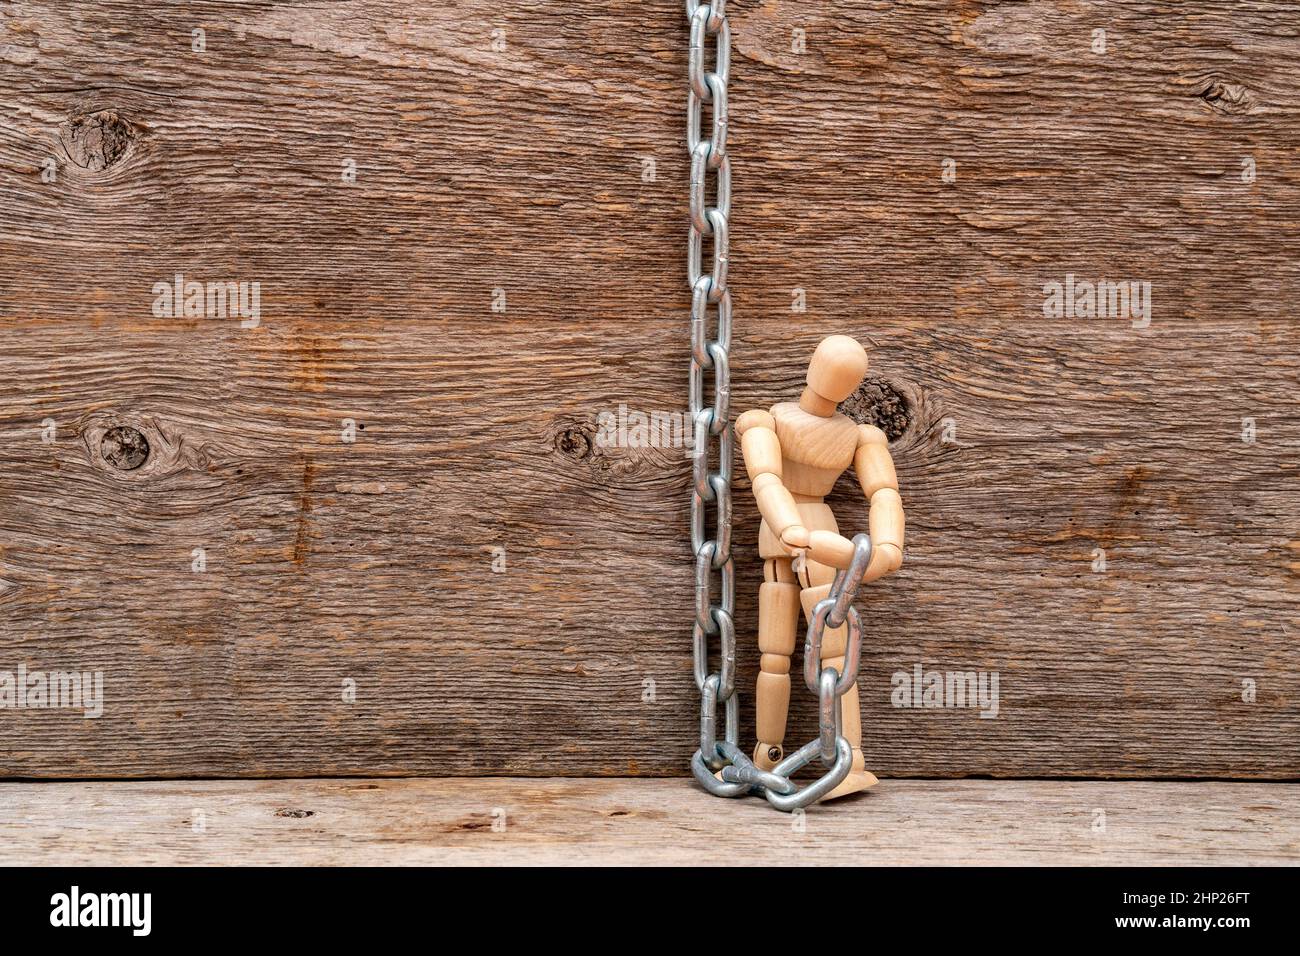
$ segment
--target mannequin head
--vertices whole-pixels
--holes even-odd
[[[832,335],[822,340],[817,347],[810,362],[806,380],[808,387],[800,404],[816,414],[830,415],[837,404],[850,396],[861,383],[868,369],[868,359],[864,348],[854,339],[845,335]]]

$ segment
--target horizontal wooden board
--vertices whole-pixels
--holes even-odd
[[[772,810],[762,799],[715,800],[684,780],[609,780],[552,778],[400,779],[365,778],[257,781],[95,782],[0,785],[0,862],[7,866],[54,865],[700,865],[1031,865],[1108,866],[1293,865],[1300,861],[1300,788],[1288,784],[1036,781],[886,781],[866,794],[809,809],[796,830],[790,816]]]
[[[347,4],[9,3],[0,12],[0,669],[103,671],[103,716],[51,709],[0,710],[0,775],[23,777],[482,774],[680,774],[694,745],[697,707],[690,665],[689,463],[684,449],[604,447],[595,438],[602,411],[682,412],[685,404],[685,25],[678,5],[367,1]],[[735,3],[730,146],[733,158],[734,409],[796,396],[809,350],[828,331],[855,333],[872,351],[872,378],[847,409],[890,430],[909,519],[905,569],[867,594],[862,692],[868,765],[884,775],[1299,777],[1300,657],[1293,632],[1300,561],[1295,291],[1300,290],[1300,5],[1267,3],[793,3]],[[1151,283],[1151,322],[1044,317],[1044,285],[1071,275]],[[259,322],[155,316],[156,285],[175,277],[259,283]],[[893,707],[893,675],[927,670],[999,674],[998,711]],[[747,704],[756,664],[757,516],[742,478],[737,491],[738,620]],[[832,499],[845,531],[859,530],[866,515],[849,484]],[[791,741],[813,733],[812,702],[799,696]]]

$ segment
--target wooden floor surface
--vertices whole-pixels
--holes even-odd
[[[1300,864],[1300,785],[1236,783],[885,780],[870,792],[793,816],[776,812],[759,799],[725,800],[709,797],[685,779],[577,779],[567,778],[379,779],[25,783],[0,783],[0,865],[12,864],[580,864],[862,864],[1223,865]]]

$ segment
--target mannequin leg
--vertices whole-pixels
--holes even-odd
[[[759,605],[758,639],[761,656],[756,688],[756,732],[758,741],[753,756],[755,766],[769,770],[782,760],[791,686],[790,672],[791,656],[795,648],[798,623],[800,589],[788,558],[768,558],[764,566],[765,583],[760,586]]]

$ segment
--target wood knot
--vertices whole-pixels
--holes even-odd
[[[103,458],[110,466],[121,471],[135,470],[144,464],[150,454],[150,445],[144,434],[136,428],[129,426],[114,426],[105,431],[100,442],[100,451]]]
[[[121,162],[128,152],[130,145],[137,136],[137,129],[114,110],[102,110],[72,117],[63,126],[60,136],[64,150],[72,164],[91,171],[101,171]]]
[[[314,811],[294,808],[282,808],[274,811],[274,815],[278,817],[299,819],[306,818],[316,815]]]
[[[1227,81],[1215,76],[1203,77],[1192,88],[1192,94],[1198,97],[1216,112],[1233,115],[1245,114],[1253,111],[1255,104],[1254,97],[1245,86]]]
[[[548,423],[545,440],[560,458],[572,463],[587,475],[587,480],[608,488],[626,482],[639,485],[645,477],[660,477],[667,472],[679,470],[684,462],[689,463],[693,434],[690,421],[684,411],[646,412],[630,410],[620,403],[617,410],[601,410],[592,421],[562,415]]]
[[[912,421],[912,404],[901,389],[883,380],[868,379],[841,405],[841,411],[859,423],[872,424],[884,431],[890,441],[894,441],[905,433]]]
[[[492,827],[492,820],[488,819],[469,819],[456,824],[451,829],[443,832],[469,831],[490,830]]]
[[[190,440],[182,433],[166,425],[142,408],[126,414],[113,410],[100,410],[78,424],[85,459],[101,473],[115,480],[137,483],[152,481],[185,471],[212,472],[215,466],[209,447],[202,442]]]
[[[574,461],[584,461],[592,457],[594,449],[594,431],[588,426],[581,424],[571,424],[558,430],[555,435],[554,442],[554,447],[561,455]]]

